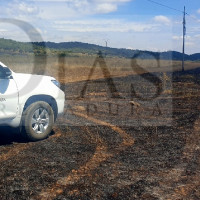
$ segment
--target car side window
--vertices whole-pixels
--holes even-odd
[[[4,67],[0,65],[0,78],[8,78],[11,73],[11,70],[10,72],[9,68]]]
[[[0,65],[0,77],[4,77],[2,76],[6,73],[5,72],[4,68]]]

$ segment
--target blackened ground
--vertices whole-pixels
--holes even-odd
[[[200,199],[200,142],[199,129],[200,124],[199,113],[200,89],[198,76],[200,72],[189,72],[181,74],[173,74],[173,85],[171,93],[173,101],[173,118],[171,126],[151,127],[112,127],[107,124],[100,124],[104,119],[97,121],[95,126],[91,126],[87,125],[91,119],[85,119],[84,116],[76,115],[71,116],[65,124],[65,119],[61,119],[52,132],[51,136],[47,139],[39,142],[31,143],[23,140],[16,130],[1,128],[0,155],[0,199],[4,200],[17,199],[21,200],[30,199],[85,199],[146,199],[150,200],[169,199],[184,199],[193,200]],[[78,95],[78,90],[84,82],[65,85],[67,93],[71,98]],[[114,81],[124,86],[129,83],[126,78],[119,78]],[[128,135],[134,142],[124,142],[124,135]],[[97,88],[95,83],[95,92],[104,91],[104,86]],[[90,92],[92,92],[92,86],[90,86]],[[72,124],[76,121],[76,126]],[[85,125],[78,126],[79,123]]]

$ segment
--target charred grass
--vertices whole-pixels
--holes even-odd
[[[95,122],[95,114],[89,118],[75,114],[71,115],[67,115],[59,120],[49,138],[43,141],[32,143],[25,141],[21,141],[18,133],[10,134],[10,130],[6,129],[1,129],[0,162],[0,199],[4,200],[17,199],[84,199],[141,199],[155,200],[164,199],[184,199],[193,200],[200,199],[200,173],[199,169],[200,163],[200,138],[199,134],[200,126],[199,109],[200,89],[199,68],[181,73],[179,72],[166,74],[172,80],[172,87],[166,88],[165,98],[172,98],[172,122],[170,126],[150,126],[134,127],[128,126],[120,127],[112,126],[108,123],[103,123],[104,119],[98,119],[95,124],[90,125],[90,120],[94,118]],[[105,99],[109,92],[106,89],[100,78],[98,81],[90,81],[86,96],[88,98],[101,98]],[[72,83],[63,83],[67,96],[67,100],[77,98],[80,93],[80,88],[83,88],[85,81]],[[119,85],[122,89],[130,86],[130,77],[135,79],[135,75],[131,75],[127,77],[119,77],[114,79],[116,85]],[[121,95],[129,98],[128,90],[123,89]],[[84,111],[82,107],[76,105],[75,111],[81,113]],[[150,92],[147,88],[141,92]],[[132,138],[132,142],[128,142],[127,139]]]

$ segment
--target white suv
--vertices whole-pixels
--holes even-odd
[[[34,141],[40,140],[46,138],[52,130],[52,126],[56,119],[58,114],[61,114],[64,110],[65,94],[60,88],[60,84],[55,78],[47,76],[16,73],[10,70],[7,66],[0,62],[0,125],[5,126],[17,127],[21,127],[21,131],[27,136],[29,140]]]

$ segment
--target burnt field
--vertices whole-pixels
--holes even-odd
[[[22,139],[15,130],[1,129],[0,154],[0,199],[4,200],[17,199],[63,199],[84,199],[140,199],[159,200],[164,199],[179,200],[183,199],[194,200],[200,199],[200,120],[199,116],[200,86],[200,71],[197,69],[181,73],[165,74],[159,73],[154,76],[149,76],[152,80],[136,75],[114,78],[112,83],[105,79],[94,80],[87,83],[84,81],[80,82],[63,84],[62,86],[67,95],[66,102],[66,112],[58,121],[48,139],[39,142],[31,143]],[[138,96],[133,94],[133,86],[138,92]],[[159,94],[159,88],[164,88]],[[158,80],[164,80],[164,84]]]

